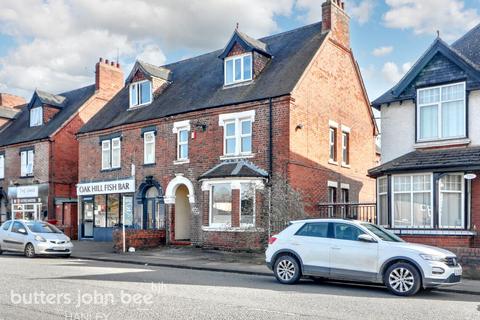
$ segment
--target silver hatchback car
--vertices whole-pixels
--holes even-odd
[[[66,257],[70,257],[73,247],[71,240],[56,227],[48,223],[41,221],[9,220],[4,223],[0,228],[0,254],[7,251],[14,252],[23,252],[26,257],[32,258],[38,255],[54,255]]]

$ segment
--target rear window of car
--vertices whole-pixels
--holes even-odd
[[[299,231],[297,231],[296,235],[299,236],[318,237],[323,238],[327,238],[328,236],[328,223],[306,223],[305,225],[301,227]]]
[[[2,227],[3,230],[7,231],[9,228],[12,222],[10,221],[8,221],[4,223]]]

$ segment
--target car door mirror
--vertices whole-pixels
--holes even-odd
[[[19,228],[18,231],[18,233],[26,235],[27,233],[26,229],[24,228]]]
[[[377,241],[371,236],[367,234],[362,234],[358,236],[357,240],[359,241],[371,243],[376,243]]]

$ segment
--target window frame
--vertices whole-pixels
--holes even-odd
[[[329,161],[333,163],[337,163],[337,128],[330,126],[329,129]],[[333,140],[332,142],[332,138],[333,136]],[[332,152],[333,150],[333,154]]]
[[[251,182],[241,182],[240,185],[239,194],[240,192],[239,199],[239,223],[240,227],[255,227],[256,223],[256,193],[257,187],[256,189],[256,184]],[[253,187],[253,213],[252,218],[253,223],[242,223],[242,218],[242,187],[245,185],[249,185],[252,189]]]
[[[112,138],[102,139],[101,142],[101,170],[103,171],[120,169],[121,167],[121,161],[122,155],[121,157],[122,149],[122,138],[120,137],[114,137]],[[113,159],[114,149],[119,151],[118,152],[118,166],[114,166],[113,163]],[[108,167],[104,167],[104,151],[108,151]],[[114,141],[118,141],[119,145],[117,145],[119,146],[114,148],[113,143],[114,145]],[[104,148],[104,144],[106,144],[107,142],[109,146],[108,148]]]
[[[189,134],[190,130],[189,128],[185,126],[186,127],[179,127],[177,130],[177,161],[185,161],[189,160]],[[182,146],[185,145],[187,146],[187,153],[186,157],[181,157],[181,146]],[[182,131],[184,131],[187,133],[187,137],[185,141],[182,141],[180,140]]]
[[[446,140],[450,140],[466,138],[468,137],[467,120],[468,117],[467,110],[466,81],[458,82],[428,87],[418,88],[416,94],[416,138],[417,142],[430,142]],[[460,101],[459,99],[454,100],[450,100],[442,101],[442,89],[463,84],[463,107],[464,117],[463,126],[464,130],[463,134],[457,136],[449,137],[443,137],[442,108],[443,104],[451,102]],[[421,138],[421,108],[430,106],[437,105],[437,137],[429,138]],[[420,93],[423,91],[432,90],[433,89],[439,89],[439,101],[435,103],[428,103],[420,104],[419,99]]]
[[[23,177],[30,177],[34,176],[34,150],[32,149],[28,149],[30,150],[26,150],[20,151],[20,159],[21,157],[20,166],[20,176]],[[23,163],[23,158],[25,155],[25,167]],[[30,171],[28,170],[29,166],[31,164]]]
[[[402,174],[392,175],[391,200],[391,222],[392,228],[409,229],[423,229],[434,228],[434,216],[435,212],[434,193],[434,178],[431,172],[426,172],[420,173]],[[420,190],[413,191],[413,176],[423,176],[427,175],[430,177],[430,190],[427,192],[430,192],[430,204],[432,212],[430,225],[420,226],[415,226],[413,217],[414,213],[413,208],[414,203],[413,200],[413,195],[416,193],[426,193],[426,190]],[[410,207],[411,225],[409,226],[405,225],[395,226],[395,194],[410,194]],[[395,177],[402,177],[406,176],[410,177],[411,191],[395,191]]]
[[[350,164],[350,133],[346,131],[342,130],[342,165],[347,166],[351,165]]]
[[[150,130],[152,131],[147,131],[143,133],[144,147],[144,164],[155,164],[156,162],[155,151],[156,153],[156,135],[154,130]],[[151,162],[147,161],[147,145],[151,145],[152,147],[153,157],[153,161]],[[152,136],[152,141],[147,141],[147,136]]]
[[[251,52],[241,54],[225,58],[224,61],[224,86],[228,86],[253,80],[253,56]],[[251,71],[250,74],[250,78],[246,78],[244,77],[245,73],[245,67],[244,58],[248,56],[250,56],[250,67]],[[241,70],[240,75],[241,73],[241,79],[239,80],[235,80],[235,68],[236,60],[240,60],[241,61],[240,66]],[[227,63],[228,61],[232,61],[232,82],[227,82]]]
[[[218,228],[230,228],[232,227],[233,207],[233,193],[232,182],[223,181],[222,182],[212,183],[209,187],[209,227]],[[227,185],[229,186],[230,190],[231,204],[232,206],[230,216],[230,223],[228,224],[217,223],[213,223],[213,205],[214,187],[222,184]]]
[[[254,121],[248,117],[240,118],[228,120],[225,120],[223,125],[224,129],[224,148],[223,152],[224,156],[242,156],[251,155],[253,152],[253,125]],[[246,137],[250,137],[250,151],[246,152],[242,151],[242,138]],[[227,153],[227,139],[235,139],[235,150],[231,153]],[[242,134],[242,122],[250,122],[250,134]],[[228,136],[226,127],[230,124],[234,124],[235,131],[234,135]]]
[[[380,222],[380,218],[379,220],[380,215],[378,214],[380,211],[381,206],[380,197],[384,197],[386,198],[387,212],[385,216],[386,220],[386,224],[380,224],[384,226],[389,226],[388,222],[389,212],[388,207],[389,209],[388,202],[388,195],[390,191],[389,189],[388,182],[388,176],[383,176],[378,178],[377,179],[376,189],[377,193],[377,202],[376,206],[377,214],[377,218],[378,222]],[[380,185],[382,180],[385,180],[386,186],[385,191],[381,192],[380,189]]]
[[[29,125],[30,127],[34,127],[41,126],[43,123],[43,107],[41,106],[37,106],[39,107],[34,107],[30,109],[29,114]],[[31,115],[33,115],[33,111],[34,111],[38,114],[35,115],[39,118],[37,119]],[[37,122],[32,122],[33,118],[37,120]]]
[[[458,172],[454,172],[443,175],[438,181],[438,229],[465,229],[465,202],[466,201],[465,196],[465,188],[464,173]],[[461,226],[457,227],[453,226],[442,226],[442,217],[441,194],[443,193],[449,193],[460,194],[461,198]],[[450,175],[457,176],[461,176],[461,191],[451,190],[442,190],[440,183],[441,183],[441,179]]]
[[[132,82],[129,86],[129,108],[132,108],[144,106],[152,103],[153,99],[153,86],[151,81],[147,79],[148,80],[142,80],[134,82]],[[140,85],[148,81],[150,90],[149,101],[147,102],[140,103],[141,99]],[[132,104],[132,87],[136,87],[136,104]]]
[[[102,154],[101,163],[101,169],[103,170],[107,170],[111,169],[111,141],[110,139],[106,139],[101,141],[101,156]],[[108,167],[105,167],[104,164],[105,164],[104,151],[105,151],[108,150],[108,159],[107,157],[108,163]],[[104,144],[108,143],[108,148],[106,148],[105,149]]]
[[[3,180],[5,177],[5,154],[0,154],[0,180]]]

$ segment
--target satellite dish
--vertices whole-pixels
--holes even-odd
[[[477,176],[476,174],[470,173],[469,174],[465,174],[464,177],[466,180],[472,180],[476,178]]]

